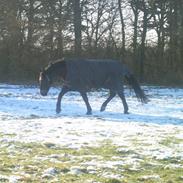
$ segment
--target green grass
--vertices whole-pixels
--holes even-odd
[[[183,139],[180,139],[173,136],[170,136],[166,138],[161,141],[160,144],[165,146],[172,147],[179,144],[183,143]]]
[[[183,169],[181,166],[176,168],[168,165],[176,164],[183,165],[183,161],[178,156],[163,160],[158,160],[153,157],[138,155],[134,150],[124,151],[119,151],[120,147],[113,145],[111,141],[103,141],[99,147],[84,147],[80,149],[73,149],[49,143],[32,143],[10,142],[3,142],[0,144],[0,182],[8,182],[8,179],[1,177],[2,175],[8,177],[14,175],[20,177],[19,182],[42,182],[47,183],[56,182],[71,183],[69,182],[84,183],[96,182],[107,183],[177,183],[181,183],[183,180]],[[174,139],[171,137],[163,140],[160,144],[168,146],[172,144],[183,142],[178,139]],[[133,156],[139,159],[137,169],[134,169],[134,163],[129,164],[125,164],[125,160]],[[52,176],[44,176],[44,171],[52,167],[58,171]],[[110,167],[104,165],[109,162],[119,161],[124,162],[124,163],[114,165]],[[92,174],[88,167],[91,162],[98,162],[93,166],[94,172]],[[74,167],[78,167],[79,174],[71,174],[70,170]],[[110,178],[103,176],[107,174],[119,175],[122,178]],[[6,136],[13,137],[15,134],[4,134],[0,133],[0,139]]]

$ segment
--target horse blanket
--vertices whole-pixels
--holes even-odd
[[[96,59],[98,60],[90,59],[67,59],[66,62],[67,74],[65,80],[65,84],[72,88],[73,89],[78,90],[82,90],[87,91],[93,89],[103,88],[110,89],[119,89],[119,86],[122,86],[122,81],[123,77],[128,71],[125,66],[118,61],[116,60],[104,60]]]

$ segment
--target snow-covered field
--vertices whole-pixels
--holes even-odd
[[[125,182],[129,183],[144,182],[183,182],[183,89],[177,88],[149,87],[144,87],[145,91],[149,95],[150,103],[143,105],[138,102],[133,92],[126,88],[125,92],[130,114],[124,116],[122,103],[118,97],[114,98],[109,104],[105,112],[99,112],[101,105],[107,97],[107,91],[93,92],[88,94],[90,103],[93,109],[93,115],[89,116],[85,115],[86,111],[86,107],[80,95],[74,91],[64,96],[62,103],[62,112],[58,116],[55,112],[56,99],[60,89],[56,88],[52,88],[47,97],[40,96],[38,87],[28,87],[17,85],[0,84],[0,182],[107,182]]]

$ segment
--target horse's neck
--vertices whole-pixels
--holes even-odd
[[[64,78],[65,76],[65,69],[64,65],[52,65],[47,71],[49,77],[54,80],[56,79],[60,79],[60,77]]]

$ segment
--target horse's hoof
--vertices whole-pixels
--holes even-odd
[[[100,110],[100,112],[101,112],[105,111],[105,107],[103,105]]]
[[[92,115],[92,113],[93,112],[89,111],[85,114],[88,115]]]
[[[61,109],[56,109],[56,113],[59,114],[61,111]]]
[[[129,114],[129,112],[127,111],[125,111],[124,114]]]

